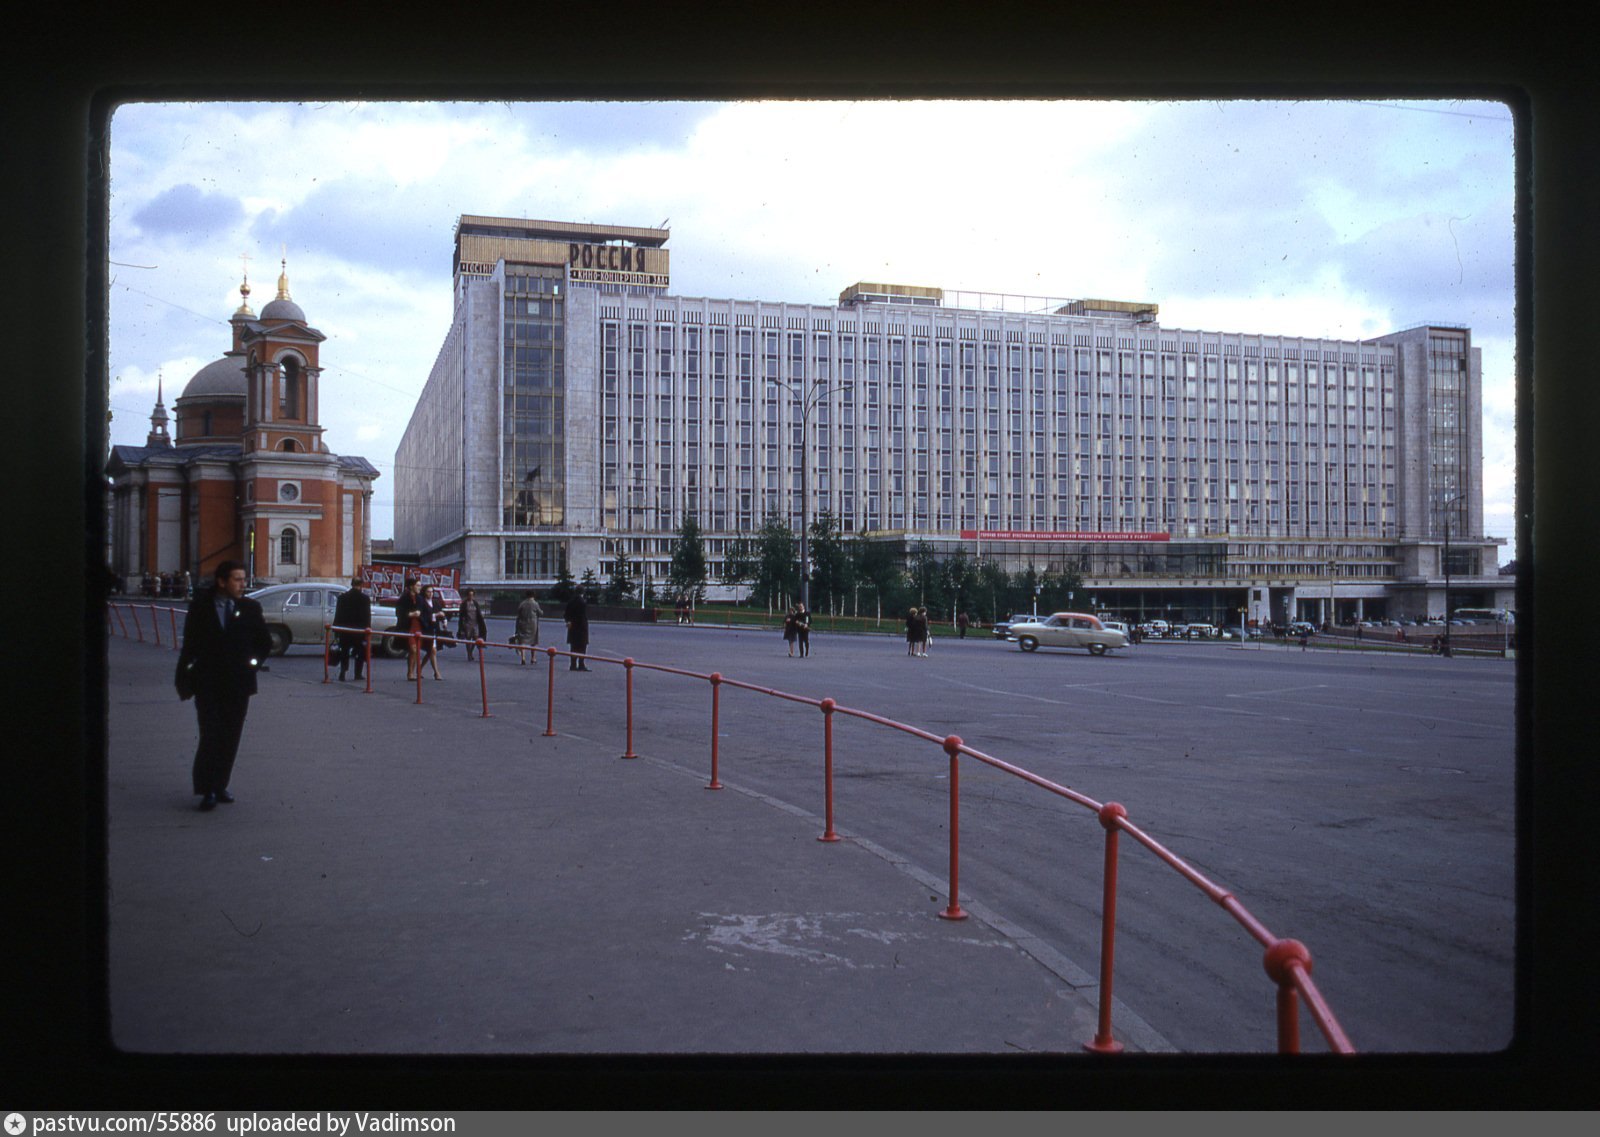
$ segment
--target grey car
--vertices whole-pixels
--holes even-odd
[[[283,655],[291,645],[324,645],[324,626],[332,624],[337,600],[348,588],[344,585],[313,582],[298,582],[268,586],[251,592],[249,596],[260,603],[272,643],[271,655]],[[376,632],[393,629],[397,621],[393,608],[374,604],[372,610],[372,627]],[[398,647],[388,636],[374,641],[374,653],[403,654],[403,644]]]

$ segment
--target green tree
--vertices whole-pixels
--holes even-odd
[[[550,590],[548,594],[549,599],[564,602],[572,597],[577,586],[576,582],[563,558],[554,586]]]
[[[757,537],[754,585],[751,598],[755,603],[781,608],[798,588],[798,574],[796,562],[796,544],[793,532],[782,519],[773,517],[765,520]]]
[[[849,590],[850,578],[850,560],[847,556],[837,518],[825,509],[811,524],[809,547],[811,563],[811,601],[814,610],[838,612],[840,603]]]
[[[893,617],[904,616],[904,571],[893,549],[884,542],[859,538],[853,542],[854,569],[861,588],[868,591],[872,597],[877,616],[881,618],[886,607]]]
[[[757,564],[755,553],[749,540],[741,537],[729,540],[725,546],[722,564],[721,579],[725,584],[734,585],[751,581],[756,574]]]
[[[984,622],[991,623],[1011,613],[1010,580],[1004,570],[993,560],[985,559],[979,563],[975,590],[978,609]]]
[[[603,595],[605,603],[615,605],[626,603],[634,593],[636,585],[629,575],[631,567],[625,554],[619,549],[614,558],[612,569],[605,585]]]
[[[676,596],[692,596],[697,603],[703,600],[707,573],[705,547],[702,533],[695,514],[687,513],[676,538],[668,574],[669,589]]]
[[[592,567],[586,568],[578,584],[581,589],[587,602],[592,603],[598,603],[601,595],[601,586],[597,575]]]

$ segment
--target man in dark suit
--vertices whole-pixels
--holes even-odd
[[[199,726],[199,740],[192,773],[193,792],[202,798],[199,808],[207,812],[217,804],[234,802],[228,786],[251,696],[257,692],[257,669],[270,652],[271,642],[260,604],[244,596],[246,577],[244,566],[225,560],[216,567],[212,588],[198,591],[188,610],[175,680],[180,699],[194,698]]]
[[[362,590],[362,580],[352,577],[350,589],[340,595],[336,603],[333,624],[339,628],[371,628],[371,601]],[[355,679],[361,682],[366,659],[366,637],[359,632],[338,632],[339,652],[339,680],[344,682],[350,662],[354,659]]]
[[[584,657],[587,651],[589,640],[589,624],[586,603],[581,589],[575,591],[565,608],[564,617],[567,627],[569,648],[574,653],[569,662],[569,670],[588,671]]]

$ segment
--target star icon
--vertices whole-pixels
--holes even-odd
[[[26,1132],[27,1126],[26,1118],[18,1113],[11,1113],[6,1116],[4,1123],[5,1131],[11,1137],[17,1137]]]

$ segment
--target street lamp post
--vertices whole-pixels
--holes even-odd
[[[842,383],[838,388],[831,388],[827,378],[817,378],[809,381],[791,382],[785,385],[800,391],[801,414],[801,437],[800,441],[801,479],[800,491],[802,515],[800,546],[801,604],[810,611],[809,587],[809,430],[809,416],[818,399],[834,390],[847,391],[850,385]]]
[[[1451,583],[1450,508],[1460,496],[1459,492],[1443,499],[1444,541],[1442,555],[1442,566],[1444,582],[1444,630],[1442,641],[1441,654],[1445,657],[1451,657],[1451,618],[1450,595]]]

